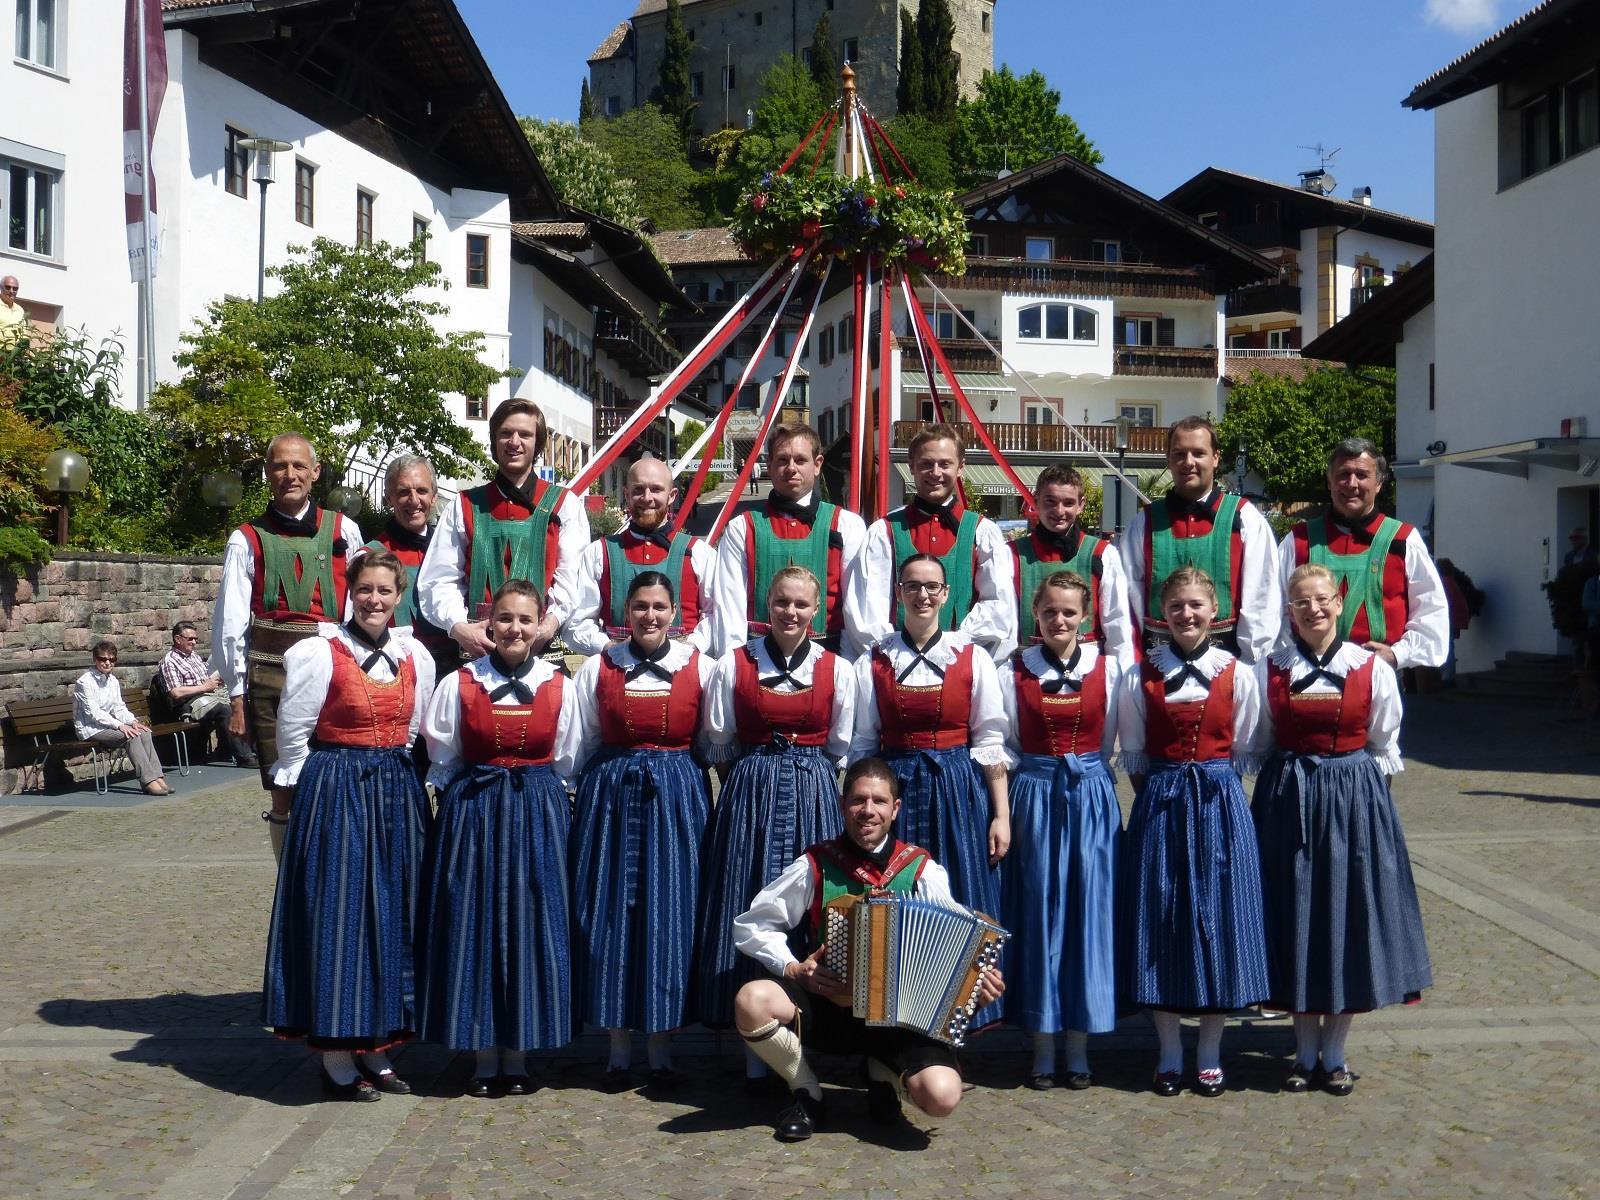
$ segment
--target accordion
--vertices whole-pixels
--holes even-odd
[[[982,975],[997,964],[1002,944],[1010,935],[986,916],[895,893],[837,897],[823,908],[824,965],[843,979],[847,993],[833,999],[871,1026],[900,1026],[954,1046],[962,1045],[977,1004],[976,995]]]

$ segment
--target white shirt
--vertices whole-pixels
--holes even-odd
[[[421,730],[427,746],[430,763],[427,782],[441,788],[447,785],[462,766],[461,708],[460,679],[453,673],[438,682],[422,719]],[[495,668],[487,654],[460,668],[491,693],[508,682],[510,678]],[[557,674],[557,667],[542,659],[535,659],[522,681],[535,694]],[[564,684],[556,731],[556,745],[560,744],[570,725],[575,705],[572,680]],[[491,701],[494,706],[516,706],[522,704],[512,692]]]
[[[476,621],[477,597],[470,606],[465,595],[471,560],[471,542],[465,531],[462,508],[465,501],[459,495],[444,508],[417,576],[417,599],[424,620],[447,633],[458,623]],[[579,556],[590,543],[590,529],[582,499],[566,491],[555,510],[559,519],[555,573],[546,601],[546,611],[556,619],[558,626],[565,624],[571,614],[576,566]],[[530,581],[543,590],[544,579]]]
[[[1146,752],[1146,718],[1142,671],[1133,668],[1125,673],[1119,693],[1117,727],[1120,744],[1119,765],[1130,775],[1146,775],[1150,765]],[[1249,666],[1242,663],[1233,672],[1233,739],[1232,758],[1235,769],[1242,775],[1257,770],[1254,755],[1262,702],[1255,674]],[[1213,646],[1192,665],[1210,682],[1231,662],[1237,661],[1229,652]],[[1168,644],[1160,644],[1152,650],[1147,660],[1167,679],[1182,672],[1182,664]],[[1173,704],[1204,700],[1210,691],[1188,676],[1181,687],[1166,698]]]
[[[760,962],[775,974],[782,975],[789,964],[798,961],[788,945],[788,931],[797,928],[806,917],[815,895],[810,859],[803,854],[754,897],[748,909],[733,921],[733,939],[736,949]],[[951,895],[948,875],[945,869],[930,858],[915,883],[913,893],[917,897],[950,908],[962,908]]]
[[[749,591],[749,565],[754,555],[752,522],[747,514],[741,514],[726,527],[717,547],[718,561],[715,573],[714,606],[717,621],[713,649],[720,655],[745,644],[749,637],[748,623],[752,618]],[[866,537],[866,525],[858,514],[840,507],[836,526],[842,545],[840,552],[841,575],[839,603],[845,606],[845,626],[840,648],[848,661],[855,661],[870,643],[860,639],[850,625],[846,595],[851,568],[860,556]],[[765,597],[754,598],[757,610],[753,619],[765,622]],[[814,507],[818,499],[814,490],[795,502],[804,507]],[[828,582],[825,576],[818,581],[825,604]]]
[[[1270,525],[1254,504],[1242,500],[1238,512],[1242,543],[1241,594],[1234,597],[1235,631],[1242,660],[1248,664],[1262,660],[1277,642],[1284,609],[1284,598],[1277,570],[1274,535]],[[1149,567],[1144,558],[1150,511],[1148,507],[1136,514],[1119,543],[1127,578],[1129,606],[1134,618],[1133,637],[1142,638],[1150,584]],[[1215,487],[1206,498],[1215,498]]]
[[[996,665],[986,654],[976,650],[971,656],[972,670],[968,727],[971,758],[980,765],[1011,765],[1005,745],[1005,712]],[[920,687],[942,686],[941,677],[928,665],[928,661],[947,671],[956,658],[958,650],[972,643],[960,632],[943,632],[922,663],[898,632],[880,641],[875,649],[886,654],[897,677],[916,661],[916,665],[902,682],[907,686]],[[857,719],[850,754],[851,761],[879,754],[881,723],[872,671],[873,655],[866,655],[856,663]]]
[[[780,672],[762,637],[747,646],[731,650],[717,661],[710,679],[703,716],[703,733],[707,762],[726,762],[740,756],[735,705],[735,687],[739,660],[753,650],[758,678],[770,677]],[[824,751],[841,767],[848,757],[856,716],[856,675],[850,664],[836,654],[830,662],[833,690],[831,723]],[[825,649],[813,639],[807,657],[790,673],[799,686],[784,679],[773,690],[787,695],[815,684]]]
[[[1064,674],[1046,662],[1043,645],[1031,646],[1022,652],[1022,665],[1042,683],[1064,677],[1079,683],[1094,670],[1096,663],[1103,657],[1100,648],[1090,643],[1080,643],[1080,656],[1076,667]],[[1115,656],[1105,655],[1104,679],[1106,694],[1105,722],[1100,753],[1108,764],[1111,760],[1116,735],[1119,689],[1124,670],[1122,663]],[[1006,744],[1015,761],[1023,752],[1020,741],[1015,673],[1009,663],[998,669],[999,681],[1006,721]]]
[[[91,669],[80,676],[75,682],[73,692],[73,717],[75,729],[80,738],[89,739],[97,733],[116,730],[123,725],[134,723],[136,719],[123,700],[119,681],[114,673]]]
[[[251,604],[255,583],[255,560],[251,543],[241,529],[235,529],[227,539],[221,580],[213,616],[212,664],[231,697],[243,696],[245,687],[249,630],[253,614]],[[334,540],[344,539],[346,547],[344,564],[334,563],[330,567],[336,574],[364,552],[364,538],[356,524],[341,513],[335,513]],[[308,500],[293,517],[298,520],[306,517],[312,506]]]
[[[1407,590],[1407,620],[1402,636],[1389,644],[1399,670],[1409,667],[1441,667],[1449,656],[1450,634],[1447,595],[1436,567],[1418,531],[1413,526],[1404,540],[1404,561]],[[1289,575],[1300,565],[1295,560],[1294,536],[1291,532],[1279,544],[1278,555],[1283,595],[1287,597]],[[1284,619],[1278,645],[1292,647],[1292,625]]]
[[[601,584],[607,560],[606,539],[598,539],[587,544],[579,555],[574,576],[570,613],[562,633],[563,639],[570,649],[582,655],[595,655],[612,641],[604,631],[611,614],[601,611]],[[684,639],[704,652],[712,651],[715,634],[715,582],[718,555],[704,539],[694,538],[686,555],[687,564],[693,573],[698,587],[699,613],[695,629]]]
[[[1015,565],[1008,543],[996,523],[980,516],[974,539],[976,573],[972,586],[973,604],[956,629],[985,650],[994,662],[1001,662],[1016,648],[1018,639]],[[886,519],[879,519],[867,529],[864,551],[856,561],[847,589],[846,619],[860,643],[870,647],[895,632],[897,566],[894,555],[893,539]]]
[[[584,766],[601,749],[602,741],[597,691],[602,662],[606,659],[627,671],[639,663],[628,641],[610,646],[585,661],[574,678],[570,689],[574,694],[574,712],[557,742],[554,766],[561,778],[575,781]],[[668,652],[659,664],[673,675],[685,668],[691,657],[698,653],[696,648],[684,642],[668,642]],[[671,683],[647,672],[626,685],[626,691],[637,694],[670,691]],[[708,683],[716,663],[709,655],[698,654],[698,671],[703,690]],[[702,713],[706,698],[702,692]]]
[[[1404,711],[1396,671],[1379,656],[1373,666],[1366,747],[1383,774],[1392,775],[1404,770],[1399,747],[1399,732]],[[1267,697],[1267,662],[1288,670],[1291,684],[1297,683],[1314,669],[1292,641],[1286,646],[1281,646],[1264,662],[1256,666],[1257,684],[1261,697]],[[1277,748],[1271,705],[1263,700],[1253,753],[1256,761],[1264,763]],[[1359,645],[1344,641],[1326,669],[1345,677],[1375,655]],[[1305,694],[1328,694],[1339,690],[1321,676],[1304,690]]]
[[[318,636],[297,643],[284,654],[285,682],[277,717],[278,761],[271,767],[273,786],[293,787],[311,751],[310,742],[327,698],[333,672],[331,641],[337,640],[350,650],[359,666],[373,651],[363,643],[357,643],[341,625],[318,622]],[[410,626],[392,628],[384,651],[397,661],[412,660],[416,674],[416,697],[409,720],[407,746],[414,741],[435,683],[435,669],[431,656],[411,635]],[[377,682],[390,682],[397,677],[387,658],[378,661],[368,675]]]

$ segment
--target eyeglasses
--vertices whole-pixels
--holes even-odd
[[[1289,606],[1300,613],[1313,609],[1324,610],[1331,608],[1338,598],[1333,596],[1320,596],[1289,600]]]
[[[95,655],[94,662],[115,665],[118,661],[116,657],[96,656]]]
[[[942,582],[908,581],[901,581],[898,585],[900,590],[907,595],[924,595],[935,596],[944,591],[947,585]]]

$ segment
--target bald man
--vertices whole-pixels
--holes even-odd
[[[0,347],[8,346],[13,341],[25,336],[28,328],[26,312],[18,300],[20,284],[14,274],[0,278]]]
[[[716,554],[705,541],[681,532],[669,538],[672,514],[679,497],[666,462],[649,456],[635,462],[626,476],[624,499],[628,522],[622,531],[589,544],[579,556],[573,608],[562,637],[573,651],[586,655],[597,654],[610,643],[628,638],[624,601],[631,578],[643,570],[660,570],[672,581],[678,604],[679,624],[671,633],[706,653],[714,653],[712,610]]]

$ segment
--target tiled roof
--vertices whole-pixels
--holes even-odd
[[[1522,62],[1543,57],[1581,36],[1574,24],[1593,23],[1598,8],[1592,0],[1545,0],[1418,84],[1401,104],[1414,109],[1429,109],[1497,83]]]
[[[1253,373],[1259,373],[1266,376],[1299,380],[1304,378],[1309,371],[1326,364],[1297,357],[1267,357],[1224,355],[1223,383],[1227,386],[1237,386],[1248,381]]]
[[[513,231],[526,236],[547,241],[580,241],[587,243],[590,236],[590,228],[587,222],[575,221],[545,221],[513,223]]]
[[[749,261],[735,243],[728,229],[724,227],[665,231],[655,234],[651,239],[658,257],[669,266],[678,266],[725,263],[741,263]]]
[[[617,56],[623,47],[631,31],[631,24],[627,21],[623,21],[618,24],[589,57],[587,61],[591,63],[605,60]]]

